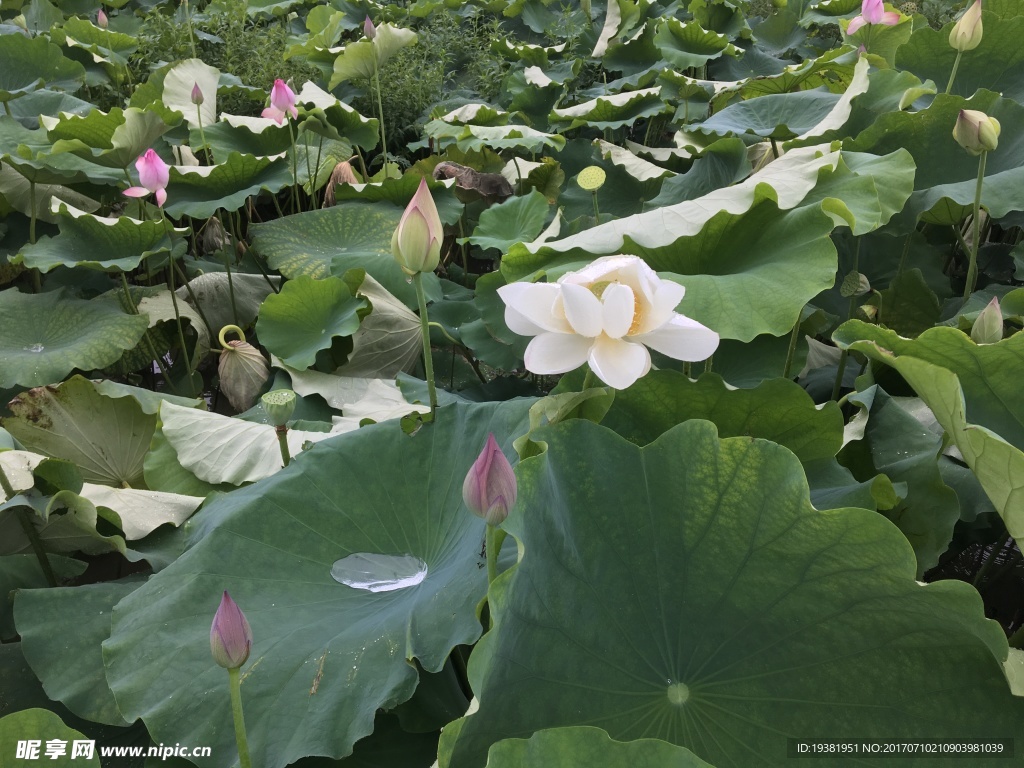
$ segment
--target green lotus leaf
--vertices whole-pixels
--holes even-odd
[[[7,102],[10,109],[10,115],[23,125],[29,128],[37,128],[39,124],[39,116],[55,114],[65,112],[78,115],[84,115],[96,108],[93,104],[62,91],[56,91],[43,88],[28,93],[17,99]]]
[[[481,214],[477,225],[472,234],[464,240],[485,249],[495,249],[504,254],[512,244],[533,241],[540,233],[548,214],[549,206],[544,194],[532,189],[528,195],[514,196],[503,202],[492,206]]]
[[[0,49],[0,101],[7,102],[46,85],[52,88],[74,92],[81,86],[85,78],[85,69],[81,64],[65,57],[58,46],[51,43],[43,36],[31,38],[17,34],[5,34]]]
[[[495,627],[475,648],[468,673],[481,708],[464,720],[445,768],[482,767],[489,747],[504,738],[521,738],[542,729],[576,725],[599,726],[618,742],[654,737],[689,749],[713,765],[788,766],[787,738],[830,739],[839,731],[867,739],[913,740],[933,728],[950,738],[1007,738],[1024,714],[1024,701],[1011,697],[1001,666],[1009,651],[1001,627],[985,619],[980,596],[968,585],[951,580],[923,586],[914,581],[914,555],[902,535],[878,514],[859,509],[814,510],[798,459],[782,446],[746,437],[719,440],[712,424],[695,420],[679,425],[642,450],[585,419],[569,421],[542,432],[548,450],[518,467],[519,499],[505,525],[522,547],[522,561],[493,584],[489,596]],[[912,696],[893,696],[893,691],[914,691]]]
[[[202,60],[193,58],[182,61],[166,72],[163,82],[162,101],[165,107],[181,113],[188,126],[212,126],[217,118],[217,93],[220,74],[219,70],[206,64]],[[195,86],[199,87],[203,96],[203,103],[198,106],[192,102],[192,91]]]
[[[202,695],[223,688],[225,674],[209,657],[209,625],[222,591],[227,588],[249,619],[254,639],[245,685],[245,714],[254,761],[269,768],[280,768],[309,753],[340,758],[351,751],[353,743],[370,732],[377,708],[390,709],[411,697],[418,682],[413,658],[427,671],[440,671],[454,645],[474,643],[481,631],[475,608],[486,589],[486,573],[479,555],[484,533],[484,521],[466,511],[460,496],[463,477],[492,431],[510,457],[512,437],[524,431],[529,401],[452,406],[441,409],[432,426],[407,437],[395,423],[372,426],[318,445],[265,482],[235,491],[207,506],[194,531],[193,546],[115,608],[112,635],[103,648],[109,684],[126,719],[142,717],[155,740],[211,745],[216,765],[230,766],[235,753],[233,733],[221,726],[230,715],[228,696]],[[421,560],[427,571],[418,585],[376,592],[339,583],[331,576],[333,564],[353,554],[407,556]],[[381,457],[400,455],[402,482],[397,484]]]
[[[407,306],[417,307],[415,291],[408,278],[394,259],[391,250],[391,239],[403,212],[394,206],[380,204],[370,205],[348,203],[285,217],[250,227],[254,247],[270,266],[291,279],[304,275],[316,278],[330,276],[341,277],[350,269],[363,269]],[[441,296],[439,280],[433,275],[425,273],[423,282],[429,300],[439,300]]]
[[[29,449],[45,455],[70,461],[77,466],[86,482],[123,487],[142,487],[142,463],[155,427],[156,416],[144,413],[137,401],[130,397],[115,399],[102,395],[91,381],[77,375],[58,385],[38,388],[19,395],[9,406],[13,415],[3,419],[4,428]]]
[[[364,149],[370,149],[377,145],[379,134],[378,120],[366,118],[353,108],[307,80],[297,96],[297,101],[300,111],[300,130],[310,130],[327,138],[347,141]]]
[[[965,52],[961,58],[951,92],[955,95],[970,97],[982,88],[996,92],[1019,103],[1024,99],[1024,49],[1018,44],[1024,34],[1024,17],[1001,18],[986,7],[982,14],[983,35],[980,43],[975,49]],[[925,25],[915,30],[908,41],[900,47],[896,55],[896,66],[900,69],[912,72],[923,80],[930,79],[944,89],[958,53],[949,45],[949,38],[954,22],[950,21],[940,31]]]
[[[274,194],[292,183],[291,165],[283,158],[254,157],[233,152],[215,166],[172,166],[167,191],[168,200],[165,209],[170,216],[179,217],[184,215],[204,219],[214,215],[219,208],[232,211],[242,208],[247,198],[266,190]]]
[[[16,385],[34,387],[59,381],[75,369],[92,370],[115,363],[126,350],[134,348],[144,335],[147,325],[146,317],[125,314],[116,303],[102,298],[88,301],[70,298],[61,290],[39,294],[23,294],[14,289],[0,291],[0,355],[5,363],[0,368],[0,388],[11,388]]]
[[[202,497],[128,488],[114,488],[86,483],[79,494],[94,504],[99,509],[99,514],[122,531],[127,542],[144,538],[162,525],[180,526],[193,514],[204,501]]]
[[[390,379],[409,369],[419,360],[422,353],[421,331],[418,317],[374,279],[367,275],[359,286],[358,295],[368,299],[372,307],[370,314],[364,317],[352,338],[353,350],[347,362],[334,373],[339,376],[372,379]]]
[[[1002,126],[998,149],[988,154],[981,203],[992,217],[999,218],[1012,211],[1024,211],[1024,200],[1018,192],[1024,182],[1024,107],[1011,100],[1001,98],[996,94],[981,90],[970,100],[939,94],[928,108],[917,112],[893,111],[881,115],[852,141],[845,142],[844,149],[881,155],[900,149],[910,152],[917,167],[913,193],[901,213],[893,219],[892,226],[900,232],[911,232],[919,219],[947,225],[960,222],[960,211],[973,204],[978,170],[978,158],[969,156],[952,137],[952,130],[961,109],[979,110],[998,119]],[[955,209],[953,217],[943,214],[944,208],[952,204]]]
[[[479,126],[470,124],[462,125],[452,125],[441,120],[432,120],[423,127],[426,135],[436,141],[438,148],[442,149],[454,143],[463,152],[479,151],[488,148],[499,151],[505,149],[520,149],[532,152],[539,152],[546,148],[561,150],[565,145],[565,138],[560,135],[548,133],[523,125]]]
[[[106,168],[126,169],[160,137],[171,128],[154,110],[130,108],[123,110],[114,106],[107,114],[96,109],[85,116],[63,113],[56,117],[40,115],[40,124],[47,132],[53,144],[52,154],[68,152]]]
[[[22,590],[18,595],[15,605],[15,618],[25,657],[51,699],[62,702],[74,714],[92,721],[112,725],[128,725],[117,709],[115,700],[106,682],[100,644],[110,636],[112,609],[118,602],[137,588],[143,582],[138,577],[129,580],[63,588]]]
[[[839,345],[867,354],[871,358],[894,368],[910,384],[929,407],[975,474],[1015,539],[1024,538],[1024,506],[1020,505],[1023,493],[1024,459],[1020,446],[1024,445],[1024,413],[1018,404],[1016,381],[1020,381],[1023,338],[1016,334],[996,344],[978,346],[960,330],[944,327],[930,329],[914,340],[903,339],[893,332],[857,321],[849,321],[832,336]]]
[[[493,745],[489,751],[486,768],[549,768],[554,765],[564,768],[612,768],[627,765],[637,768],[713,768],[689,750],[657,739],[643,739],[627,742],[614,741],[599,728],[581,726],[549,729],[535,733],[530,739],[506,739]]]
[[[264,276],[233,272],[230,279],[225,272],[205,272],[189,281],[190,292],[185,287],[177,288],[178,300],[191,302],[191,295],[195,296],[196,301],[215,331],[236,322],[243,327],[248,327],[257,317],[261,304],[275,289],[271,287],[271,282],[279,288],[280,278],[271,277],[270,282]]]
[[[399,50],[404,47],[416,43],[417,35],[415,31],[396,27],[388,23],[377,25],[375,38],[371,41],[364,39],[348,45],[343,48],[335,59],[333,73],[328,88],[332,90],[341,83],[356,78],[373,78],[376,67],[381,66]]]
[[[226,484],[236,486],[267,478],[284,467],[278,440],[273,426],[229,417],[220,414],[164,403],[160,412],[162,438],[168,443],[181,467],[204,483],[215,486]],[[297,457],[306,442],[314,442],[332,437],[331,433],[289,429],[287,437],[290,453]]]
[[[549,120],[553,123],[570,123],[565,129],[587,126],[599,129],[614,129],[633,124],[639,119],[652,117],[666,112],[670,107],[661,99],[659,87],[621,93],[599,98],[569,107],[555,109],[550,113]]]
[[[726,36],[705,29],[696,21],[682,22],[674,18],[662,18],[658,24],[654,42],[664,59],[674,66],[681,69],[701,67],[711,60],[720,58],[723,54],[736,57],[742,52],[729,41]]]
[[[713,216],[725,213],[742,214],[767,196],[774,197],[780,209],[789,209],[799,204],[818,183],[820,169],[837,167],[840,157],[840,152],[821,152],[808,148],[790,151],[741,183],[711,192],[697,199],[610,221],[577,234],[530,248],[524,246],[513,248],[502,261],[501,270],[509,281],[534,275],[540,269],[583,259],[589,261],[600,255],[622,253],[628,240],[647,250],[671,245],[684,236],[696,236]]]
[[[63,21],[61,28],[51,37],[63,39],[61,43],[71,48],[80,48],[89,52],[94,62],[109,65],[105,68],[110,75],[115,69],[125,72],[129,58],[139,47],[138,37],[109,29],[102,29],[91,22],[77,17],[71,17]]]
[[[666,178],[658,195],[649,202],[652,207],[665,207],[701,197],[713,191],[736,184],[751,174],[751,166],[747,156],[747,147],[739,138],[728,138],[719,140],[708,146],[702,157],[695,159],[688,171]]]
[[[245,117],[223,114],[220,121],[208,125],[204,124],[204,132],[200,132],[197,127],[190,131],[190,146],[194,148],[201,147],[204,138],[215,157],[224,158],[235,152],[259,158],[274,158],[291,150],[291,138],[287,124],[278,125],[274,120],[254,117]]]
[[[0,739],[6,745],[15,745],[20,741],[31,740],[39,742],[38,759],[45,759],[45,745],[48,740],[62,740],[66,747],[66,754],[62,761],[87,768],[100,768],[101,764],[98,749],[93,749],[91,756],[87,758],[79,756],[73,762],[66,756],[71,754],[76,742],[88,743],[86,735],[65,725],[59,716],[50,710],[36,708],[17,711],[0,718]],[[14,759],[8,756],[7,760],[14,764]]]
[[[830,113],[842,97],[823,88],[780,94],[770,94],[734,103],[701,123],[689,126],[691,130],[722,135],[751,135],[779,140],[791,139],[815,127]]]
[[[36,494],[18,495],[0,506],[0,556],[33,552],[34,545],[25,534],[23,512],[29,512],[28,520],[36,529],[36,536],[46,552],[62,554],[83,553],[89,555],[98,555],[116,552],[126,556],[127,551],[124,539],[119,535],[104,535],[96,526],[102,525],[99,511],[90,501],[70,490],[60,490],[51,497],[44,497]]]
[[[36,175],[31,162],[5,162],[0,169],[0,193],[9,207],[30,218],[34,209],[38,222],[56,223],[59,219],[51,210],[54,205],[63,202],[90,213],[101,208],[99,201],[78,192],[63,183],[35,183],[33,188],[32,177]],[[41,170],[39,177],[51,176],[52,170]],[[44,166],[51,166],[49,160],[39,165]]]
[[[169,229],[162,221],[139,221],[126,216],[110,218],[88,214],[64,203],[56,203],[56,211],[60,218],[60,234],[54,237],[44,236],[34,244],[27,244],[11,263],[21,263],[46,273],[59,266],[78,267],[107,271],[116,270],[128,272],[136,268],[149,256],[170,251],[173,244]],[[170,228],[180,237],[188,234],[189,230]]]
[[[149,449],[144,459],[144,474],[146,486],[151,489],[171,493],[204,497],[215,491],[227,492],[236,489],[236,485],[228,483],[216,484],[200,480],[195,474],[184,468],[179,460],[177,451],[164,434],[162,422],[158,421]]]
[[[944,483],[939,472],[937,460],[942,448],[942,437],[922,428],[915,417],[879,387],[873,386],[863,392],[854,393],[849,401],[862,408],[863,417],[857,423],[858,430],[863,429],[863,437],[846,445],[843,453],[845,465],[857,470],[865,476],[883,473],[895,482],[907,484],[907,494],[895,508],[884,511],[885,515],[899,527],[913,547],[917,560],[917,578],[936,565],[952,540],[954,525],[960,520],[960,508],[955,492]]]
[[[789,449],[803,462],[833,458],[842,446],[843,416],[834,403],[827,403],[820,410],[800,386],[786,379],[771,379],[752,389],[730,390],[720,376],[705,373],[696,382],[675,371],[653,371],[627,390],[617,393],[610,410],[601,423],[633,443],[646,446],[674,426],[694,418],[713,421],[722,437],[745,436],[771,440]]]
[[[331,347],[335,337],[350,337],[359,329],[360,316],[370,309],[367,300],[353,296],[347,284],[342,279],[330,276],[320,279],[303,275],[285,283],[280,293],[268,296],[262,306],[256,328],[261,342],[269,351],[291,367],[303,369],[313,366],[318,353]]]
[[[361,184],[342,184],[335,187],[335,200],[339,203],[347,201],[359,201],[368,203],[387,202],[403,210],[407,207],[417,190],[421,179],[425,179],[443,224],[453,225],[458,222],[464,211],[464,206],[455,195],[454,182],[436,180],[429,175],[421,176],[415,172],[408,172],[397,178],[387,178],[376,182]]]
[[[205,408],[205,401],[200,398],[186,398],[128,385],[109,379],[91,382],[98,393],[112,399],[132,398],[139,406],[145,414],[153,415],[158,413],[162,402],[167,401],[186,407]]]
[[[912,338],[938,324],[941,312],[939,299],[926,283],[922,273],[919,269],[909,269],[895,276],[887,288],[881,291],[867,303],[878,307],[877,321],[901,335]]]
[[[49,586],[46,576],[43,572],[38,559],[34,554],[11,555],[0,558],[0,640],[11,642],[17,638],[13,616],[13,598],[16,590],[27,589],[41,589]],[[86,564],[80,560],[48,554],[48,560],[54,573],[59,580],[66,580],[80,575],[86,569]]]

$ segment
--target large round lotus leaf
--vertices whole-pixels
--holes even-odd
[[[368,78],[373,77],[377,69],[400,49],[417,41],[417,35],[413,30],[400,28],[386,23],[377,26],[374,40],[363,39],[344,47],[335,60],[333,73],[329,86],[332,89],[342,82],[355,78]]]
[[[642,446],[652,442],[673,426],[695,418],[713,421],[722,437],[747,436],[771,440],[791,450],[803,462],[833,458],[842,445],[843,421],[840,409],[831,401],[819,409],[809,395],[798,385],[786,379],[773,379],[749,389],[730,389],[717,374],[705,374],[695,381],[676,371],[661,370],[651,372],[628,389],[617,393],[611,407],[601,423],[632,442]]]
[[[725,54],[736,57],[742,51],[728,41],[726,36],[704,29],[697,21],[681,22],[673,17],[660,20],[653,41],[666,61],[680,69],[703,66],[710,60],[715,59]]]
[[[959,223],[960,207],[973,205],[978,169],[978,158],[968,155],[953,138],[952,131],[961,108],[981,111],[999,120],[1002,126],[998,148],[988,154],[981,201],[986,210],[996,219],[1010,212],[1024,210],[1024,201],[1019,192],[1024,182],[1024,106],[987,91],[980,91],[971,100],[939,94],[927,109],[919,111],[891,111],[881,115],[852,142],[848,142],[844,149],[881,155],[903,148],[911,153],[917,168],[913,192],[902,212],[893,218],[893,225],[905,232],[912,231],[919,217],[942,224]],[[957,213],[955,218],[947,219],[943,211],[952,202]]]
[[[242,207],[249,196],[258,195],[263,189],[275,194],[292,182],[291,168],[285,159],[258,158],[233,152],[215,166],[175,166],[171,168],[167,192],[168,200],[165,208],[168,214],[175,217],[186,215],[196,218],[204,219],[214,215],[219,208],[232,212]]]
[[[394,259],[391,250],[391,238],[402,216],[402,211],[390,205],[344,204],[277,219],[271,222],[252,226],[253,246],[267,260],[270,267],[293,279],[303,275],[318,278],[331,275],[341,278],[348,269],[361,268],[409,307],[417,307],[416,292],[408,277]],[[423,283],[429,300],[441,299],[440,283],[435,275],[425,273]]]
[[[18,34],[5,34],[0,49],[0,101],[6,102],[46,84],[52,87],[73,92],[79,88],[85,79],[85,71],[82,65],[63,56],[59,47],[51,43],[43,36],[31,38]]]
[[[25,245],[15,263],[21,262],[44,273],[59,266],[72,267],[78,266],[103,270],[115,269],[126,272],[133,270],[148,256],[170,251],[172,246],[171,231],[163,221],[139,221],[126,216],[111,218],[97,216],[80,211],[62,202],[59,206],[60,234],[54,237],[42,237],[34,244]],[[189,232],[185,229],[172,229],[181,237]]]
[[[1011,344],[1019,333],[998,344],[976,348],[985,355],[970,354],[969,348],[954,341],[952,334],[960,334],[973,347],[973,342],[960,331],[942,327],[943,335],[923,334],[915,342],[897,337],[890,332],[852,320],[836,331],[835,338],[839,346],[848,347],[896,369],[930,408],[941,426],[959,450],[1003,520],[1008,530],[1017,541],[1024,539],[1024,486],[1020,483],[1024,473],[1024,453],[1015,441],[1024,423],[1014,405],[1019,389],[1008,394],[1005,383],[1020,380],[1002,376],[1004,366],[1013,369],[1020,344]],[[991,427],[972,423],[978,418],[997,419]],[[928,345],[914,346],[923,338]],[[994,355],[986,350],[997,349]]]
[[[537,732],[529,739],[506,739],[492,746],[489,752],[486,768],[586,768],[619,768],[627,765],[633,768],[712,768],[709,764],[697,757],[687,749],[654,739],[645,739],[628,742],[618,742],[611,739],[605,731],[591,727],[569,727],[549,729]]]
[[[750,135],[781,140],[794,138],[815,127],[829,114],[842,97],[823,88],[782,94],[770,94],[734,103],[701,123],[692,126],[692,130],[723,135]]]
[[[477,647],[470,662],[470,678],[481,708],[464,720],[448,765],[452,768],[480,768],[492,743],[563,725],[593,725],[620,741],[655,737],[687,748],[718,766],[789,766],[787,738],[832,739],[847,733],[863,739],[917,740],[926,732],[949,738],[1009,738],[1020,731],[1024,702],[1011,696],[1001,666],[1009,651],[1001,628],[984,617],[982,602],[970,585],[949,581],[923,586],[914,580],[914,554],[902,535],[881,515],[856,508],[820,512],[810,507],[806,482],[797,458],[780,445],[744,437],[719,440],[711,423],[695,420],[679,425],[642,450],[592,422],[576,420],[543,431],[549,449],[519,466],[519,501],[505,524],[524,550],[520,564],[501,577],[490,594],[496,625]]]
[[[863,437],[851,441],[844,449],[844,465],[857,471],[859,476],[869,476],[879,472],[885,473],[894,482],[906,484],[907,490],[897,506],[884,512],[897,525],[914,548],[917,559],[917,577],[922,579],[925,572],[938,564],[940,556],[948,549],[956,523],[960,520],[960,506],[955,491],[944,483],[939,471],[938,459],[942,451],[942,436],[922,427],[913,414],[879,387],[874,386],[850,396],[850,402],[862,408],[862,414],[857,423]]]
[[[377,708],[390,709],[411,697],[418,681],[412,657],[430,672],[441,669],[454,645],[474,643],[481,630],[474,611],[486,588],[486,574],[480,554],[485,524],[465,509],[461,496],[463,478],[492,431],[511,458],[513,437],[526,431],[529,400],[451,407],[439,410],[436,421],[408,437],[395,422],[367,427],[314,446],[273,477],[216,500],[194,521],[195,543],[185,554],[116,607],[112,637],[103,645],[108,679],[124,717],[142,717],[156,741],[211,745],[214,756],[200,765],[230,767],[235,752],[225,673],[209,656],[209,628],[222,592],[226,588],[248,617],[255,640],[243,672],[242,696],[254,764],[280,768],[309,753],[340,757],[350,752],[355,741],[369,733]],[[419,558],[427,571],[418,585],[375,593],[340,583],[331,576],[335,562],[357,553]]]
[[[64,751],[59,759],[50,761],[54,764],[80,766],[84,768],[100,768],[99,750],[95,748],[94,742],[87,740],[86,736],[64,724],[58,715],[47,709],[29,709],[11,713],[0,719],[0,744],[5,745],[4,765],[34,764],[45,759],[50,760],[46,755],[47,741],[58,740],[64,744]],[[15,758],[17,743],[29,740],[36,742],[37,752],[32,760],[19,760]],[[72,760],[70,756],[76,748],[85,751]]]
[[[600,130],[612,130],[635,123],[639,119],[652,117],[666,112],[669,108],[659,95],[660,89],[653,88],[637,91],[630,91],[599,98],[569,107],[552,110],[549,118],[552,123],[561,122],[569,122],[569,129],[586,126]]]
[[[279,293],[268,296],[262,306],[257,324],[257,332],[262,343],[271,352],[292,368],[304,369],[313,365],[318,352],[330,348],[335,337],[351,337],[359,328],[361,311],[369,309],[368,300],[353,296],[347,284],[340,278],[329,276],[319,280],[303,275],[286,283]]]
[[[5,556],[0,559],[0,641],[11,642],[17,638],[13,616],[13,598],[19,589],[41,589],[49,586],[38,559],[34,554]],[[57,578],[61,580],[69,580],[81,574],[86,569],[86,563],[79,560],[48,554],[48,560]]]
[[[540,234],[548,213],[549,206],[543,194],[533,189],[529,194],[514,196],[503,202],[492,206],[481,213],[478,225],[465,241],[479,246],[483,249],[493,249],[503,253],[513,244],[532,241]]]
[[[91,721],[114,725],[125,725],[106,682],[100,644],[110,636],[112,609],[117,603],[141,584],[139,577],[129,580],[63,588],[20,590],[15,603],[15,618],[24,654],[51,699],[64,703],[72,712]]]
[[[53,457],[68,460],[77,466],[86,482],[125,487],[142,485],[143,461],[156,425],[156,416],[144,412],[137,401],[130,397],[113,398],[101,394],[92,382],[80,376],[75,376],[59,385],[39,388],[20,394],[9,406],[13,415],[2,420],[5,428],[30,450]]]
[[[120,359],[125,350],[134,348],[146,331],[149,322],[145,316],[125,314],[116,302],[100,299],[86,301],[68,297],[63,290],[32,295],[21,293],[14,288],[0,292],[0,381],[0,389],[9,389],[17,385],[33,387],[59,381],[74,369],[93,370],[112,364]]]
[[[58,117],[40,116],[40,122],[53,142],[53,154],[69,152],[92,162],[108,168],[124,169],[135,162],[161,136],[170,128],[156,112],[150,109],[142,110],[135,108],[122,109],[115,107],[108,113],[95,110],[82,117],[65,113]]]
[[[1019,45],[1024,33],[1024,17],[1004,18],[987,10],[982,13],[983,36],[978,47],[962,54],[952,89],[953,94],[968,97],[980,89],[987,89],[1019,102],[1024,98],[1024,46]],[[947,83],[958,52],[949,45],[949,36],[954,24],[950,21],[942,30],[936,30],[927,25],[917,28],[906,43],[899,48],[896,57],[896,64],[899,69],[912,72],[923,80],[932,79],[943,91]]]
[[[182,61],[166,72],[163,83],[162,102],[167,108],[180,112],[184,120],[190,127],[202,125],[209,126],[215,123],[217,115],[217,91],[220,75],[220,71],[199,59],[193,58]],[[198,87],[203,97],[202,104],[196,105],[192,100],[192,92]]]

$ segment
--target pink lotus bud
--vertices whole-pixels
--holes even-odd
[[[420,182],[418,189],[405,210],[392,238],[391,246],[394,257],[405,272],[411,275],[420,272],[431,272],[438,267],[443,233],[443,226],[424,177]]]
[[[863,0],[861,14],[851,20],[846,30],[846,35],[851,35],[866,24],[881,24],[891,26],[897,24],[901,18],[899,12],[885,11],[883,0]]]
[[[299,117],[296,106],[296,95],[283,79],[277,78],[271,90],[270,101],[270,106],[263,110],[262,117],[275,120],[278,124],[282,124],[289,113],[295,120]]]
[[[166,187],[169,181],[169,167],[156,153],[153,149],[149,149],[138,158],[135,165],[138,172],[141,186],[131,187],[124,191],[124,195],[132,197],[143,197],[150,193],[155,193],[158,206],[162,207],[165,203],[167,198]]]
[[[949,42],[952,47],[959,52],[973,50],[981,43],[983,34],[982,19],[982,0],[975,0],[952,28],[949,38]]]
[[[100,9],[97,15],[97,26],[103,29],[107,29],[109,23],[108,18],[104,11]]]
[[[204,103],[204,95],[197,82],[195,82],[191,94],[191,100],[193,104],[199,106]]]
[[[978,110],[961,110],[959,114],[953,130],[953,138],[971,155],[979,155],[983,152],[996,150],[998,143],[998,139],[1001,129],[999,121]]]
[[[363,28],[364,34],[368,39],[373,40],[376,35],[376,28],[368,15],[365,18]]]
[[[491,433],[483,450],[468,472],[463,485],[463,498],[466,505],[473,513],[485,519],[488,525],[498,526],[506,519],[510,508],[514,505],[517,494],[517,483],[512,467]]]
[[[251,627],[240,609],[225,590],[212,624],[210,636],[211,652],[216,663],[226,669],[236,669],[241,667],[248,658],[252,643]]]

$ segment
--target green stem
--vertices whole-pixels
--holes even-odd
[[[269,276],[257,253],[251,251],[252,260],[257,266],[268,285],[275,294],[280,293],[280,289],[276,286]],[[230,214],[237,249],[237,244],[242,242],[241,216],[237,211]]]
[[[468,267],[467,244],[464,242],[465,238],[463,222],[463,217],[465,213],[466,207],[465,205],[463,211],[458,220],[460,239],[462,241],[459,245],[461,253],[462,263],[464,274],[464,285],[469,286],[469,272]]]
[[[169,264],[168,275],[169,287],[176,323],[179,342],[181,347],[189,382],[189,390],[195,395],[193,388],[194,384],[192,363],[185,340],[177,299],[175,287],[175,274],[173,259],[173,247],[168,254]],[[168,231],[168,237],[173,245],[173,229],[165,214],[163,218],[165,227]]]
[[[849,355],[849,349],[843,349],[841,352],[836,379],[834,383],[831,399],[834,401],[838,399],[847,362]],[[854,251],[852,272],[859,272],[859,257],[861,240],[857,237]],[[855,295],[850,297],[847,318],[847,321],[852,317],[855,309],[857,296]]]
[[[973,211],[972,232],[972,239],[969,265],[963,298],[965,303],[974,291],[977,278],[977,259],[980,243],[980,222],[981,196],[988,151],[983,151],[980,156]]]
[[[291,144],[291,161],[293,177],[292,202],[293,213],[301,212],[301,208],[298,191],[297,168],[297,148],[294,127],[290,118],[288,121]]]
[[[35,182],[30,180],[30,217],[29,240],[30,244],[36,244],[37,201],[35,191]],[[33,290],[36,294],[41,292],[41,282],[40,273],[37,268],[31,268],[31,274]]]
[[[229,677],[229,685],[236,741],[239,754],[240,768],[252,768],[249,752],[243,714],[240,690],[240,668],[228,669]]]
[[[598,379],[588,365],[586,372],[581,391],[585,391],[593,386]]]
[[[179,394],[176,387],[163,364],[163,362],[154,345],[150,334],[150,330],[147,330],[143,337],[149,352],[158,367],[165,382],[173,394],[177,395]],[[120,274],[123,291],[132,314],[139,315],[138,309],[131,295],[130,290],[125,273],[121,270]]]
[[[433,420],[437,406],[437,398],[435,384],[430,340],[429,323],[425,293],[422,282],[422,273],[418,272],[413,275],[413,281],[418,301],[423,349],[425,373],[428,389],[431,411],[431,420]]]
[[[795,354],[799,338],[801,324],[799,315],[792,331],[787,351],[787,354],[782,376],[787,379],[790,378],[792,366],[795,358]]]
[[[177,263],[172,261],[172,268],[175,269],[183,284],[188,294],[192,304],[200,316],[211,338],[215,338],[216,334],[205,314],[200,303],[195,295],[188,279]]]
[[[901,275],[904,270],[907,257],[910,249],[912,233],[906,236],[904,246],[898,266],[897,277]]]
[[[712,372],[713,368],[713,355],[706,359],[704,373],[708,373]]]
[[[56,587],[58,583],[36,528],[32,520],[33,515],[23,506],[16,509],[16,514],[43,572],[49,586]]]
[[[290,464],[291,458],[287,442],[287,426],[282,425],[275,428],[278,440],[280,450],[284,466],[288,466]]]
[[[600,224],[600,213],[598,205],[597,194],[596,189],[592,194],[594,210],[595,212],[595,219],[597,224]]]
[[[487,566],[488,582],[489,586],[498,577],[498,559],[503,542],[507,535],[505,531],[497,526],[487,525],[485,544]]]
[[[776,160],[780,157],[777,143],[775,139],[771,138],[770,141],[773,155]]]
[[[22,506],[16,509],[16,514],[43,572],[48,584],[52,587],[59,586],[32,519],[32,514]],[[8,502],[12,500],[16,494],[1,464],[0,466],[0,486]]]
[[[948,83],[944,93],[946,94],[950,94],[957,72],[962,55],[962,51],[958,51],[953,65]]]
[[[380,122],[380,129],[383,158],[382,168],[386,169],[387,159],[387,149],[383,109],[382,105],[381,92],[379,76],[379,67],[376,46],[371,41],[371,46],[373,51],[374,71],[374,77],[378,110],[378,115]]]
[[[215,165],[216,161],[212,147],[208,145],[205,137],[205,133],[201,115],[201,108],[198,104],[196,107],[197,111],[198,126],[204,151],[208,152],[210,163]]]
[[[321,134],[319,137],[317,157],[313,173],[313,177],[310,183],[310,195],[313,209],[318,207],[317,198],[317,192],[318,188],[317,183],[322,155],[323,136]],[[308,148],[307,153],[308,156]]]
[[[233,281],[233,277],[230,265],[232,256],[229,252],[225,258],[225,268],[229,290],[229,298],[232,311],[232,318],[236,325],[239,323]],[[231,250],[236,254],[238,250],[238,242],[234,231],[234,227],[229,228],[224,226],[223,220],[221,217],[221,225],[229,235],[230,244]]]

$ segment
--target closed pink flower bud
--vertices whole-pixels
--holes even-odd
[[[411,275],[420,272],[432,272],[438,267],[443,234],[443,226],[425,179],[421,179],[418,189],[405,210],[392,238],[392,252],[394,257],[405,272]]]
[[[975,110],[960,110],[953,131],[953,137],[969,154],[976,156],[988,151],[993,151],[997,148],[1001,127],[998,120],[987,115],[983,112]]]
[[[274,120],[281,125],[289,114],[295,119],[299,118],[296,106],[296,95],[283,79],[277,78],[271,90],[270,101],[270,106],[263,110],[262,117]]]
[[[210,636],[211,652],[216,663],[226,669],[236,669],[241,667],[248,658],[253,640],[250,625],[239,607],[225,590],[212,624]]]
[[[155,193],[158,206],[163,207],[167,198],[166,188],[169,182],[169,167],[157,154],[153,149],[149,149],[138,158],[135,165],[139,175],[140,186],[134,186],[127,189],[124,194],[131,197],[143,197],[151,193]]]
[[[107,29],[109,23],[108,18],[104,11],[100,9],[97,15],[97,26],[103,29]]]
[[[365,18],[363,28],[364,34],[368,39],[373,40],[376,35],[376,28],[368,15]]]
[[[514,505],[517,494],[517,483],[512,467],[491,433],[483,450],[468,472],[463,485],[463,498],[466,505],[473,513],[485,519],[488,525],[498,526],[506,519],[510,508]]]
[[[191,99],[192,103],[198,106],[202,105],[204,102],[204,96],[202,91],[197,82],[195,82],[191,94]]]

